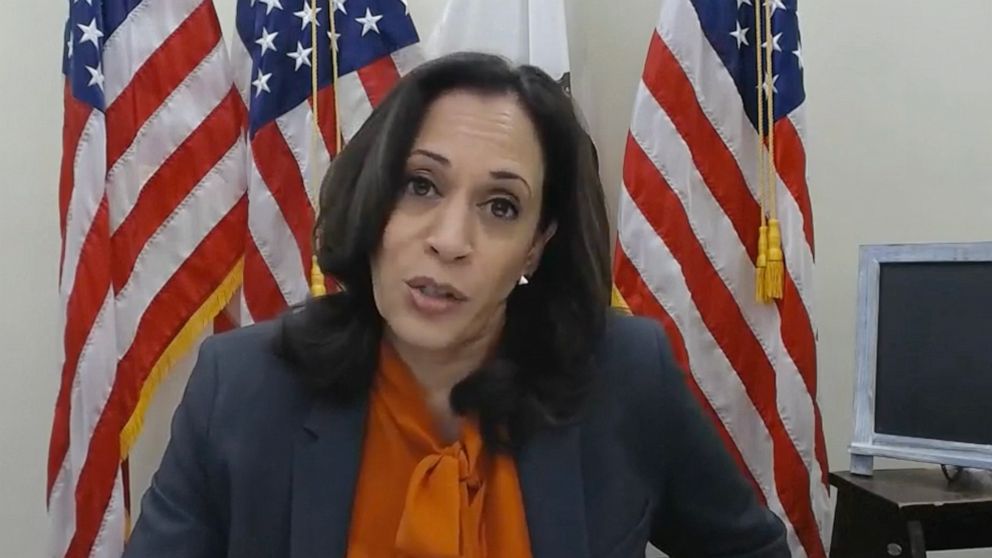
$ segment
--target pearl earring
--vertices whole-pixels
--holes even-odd
[[[522,286],[526,285],[530,282],[529,281],[526,276],[527,275],[522,275],[518,281],[518,285]]]

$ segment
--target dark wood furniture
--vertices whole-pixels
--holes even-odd
[[[928,550],[943,550],[992,547],[992,487],[979,482],[972,476],[965,475],[954,481],[948,481],[939,469],[903,469],[899,470],[877,470],[869,477],[840,472],[830,474],[830,484],[838,490],[830,554],[831,558],[903,557],[924,558]]]

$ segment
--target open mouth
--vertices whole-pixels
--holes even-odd
[[[429,277],[424,276],[420,276],[406,281],[407,285],[424,296],[432,299],[456,301],[460,302],[467,300],[467,297],[452,285],[445,283],[440,283]]]

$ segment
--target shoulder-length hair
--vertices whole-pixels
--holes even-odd
[[[310,300],[284,314],[276,347],[315,392],[344,404],[366,394],[376,370],[384,324],[372,296],[370,259],[379,247],[385,226],[404,183],[405,163],[429,105],[442,94],[455,89],[495,95],[512,94],[531,118],[538,133],[545,165],[544,198],[539,227],[542,231],[555,222],[557,229],[528,285],[514,289],[507,302],[504,330],[493,357],[452,389],[450,401],[456,414],[476,416],[487,446],[509,451],[523,443],[540,426],[575,419],[591,383],[593,349],[603,330],[610,299],[609,232],[603,193],[591,140],[578,121],[571,102],[559,84],[535,66],[514,67],[500,57],[476,53],[457,53],[423,64],[401,79],[334,161],[321,186],[319,218],[314,229],[314,244],[320,268],[343,286],[340,292]]]

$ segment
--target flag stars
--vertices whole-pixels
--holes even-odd
[[[778,9],[787,10],[787,8],[783,2],[783,0],[772,0],[771,12],[773,16]]]
[[[338,47],[338,40],[341,35],[338,33],[328,30],[327,35],[331,43],[333,51],[337,51]]]
[[[771,87],[771,92],[778,95],[777,82],[779,79],[780,75],[774,75],[771,80],[770,85],[767,80],[763,83],[759,85],[759,88],[763,90],[766,96],[769,94],[769,84]]]
[[[264,56],[267,50],[278,51],[274,44],[274,40],[280,32],[269,33],[265,27],[263,27],[261,37],[254,42],[262,47],[259,57]]]
[[[91,42],[99,50],[99,39],[104,36],[103,32],[99,29],[95,18],[94,17],[89,25],[76,24],[83,33],[79,43]]]
[[[378,34],[381,33],[377,25],[378,21],[382,19],[383,15],[372,15],[370,8],[366,7],[365,17],[356,18],[356,21],[363,25],[362,34],[360,35],[364,36],[371,30]]]
[[[749,28],[746,27],[742,28],[740,23],[738,20],[736,23],[736,30],[728,33],[737,40],[737,44],[739,49],[743,46],[749,46],[747,35]]]
[[[103,88],[105,79],[102,70],[101,65],[98,63],[96,67],[86,66],[86,70],[90,73],[90,81],[88,82],[88,86],[97,86],[102,92]]]
[[[780,44],[780,40],[783,34],[784,33],[778,33],[772,37],[772,45],[773,51],[778,52],[782,51]],[[762,44],[762,48],[767,48],[768,43],[767,41]]]
[[[67,57],[71,59],[74,53],[74,44],[72,32],[70,31],[68,39],[66,43],[67,51]]]
[[[738,10],[744,5],[752,6],[753,8],[752,0],[737,0],[737,4]]]
[[[257,88],[256,93],[256,97],[260,95],[264,91],[268,93],[272,93],[268,85],[268,82],[272,75],[272,73],[263,73],[260,68],[258,71],[258,77],[252,83],[253,86]]]
[[[301,42],[298,42],[296,52],[287,53],[287,56],[291,58],[295,61],[295,70],[297,71],[304,65],[311,66],[310,56],[314,48],[304,48]]]
[[[801,43],[797,43],[797,50],[791,52],[796,56],[800,70],[804,70],[804,61],[802,51],[802,47]]]
[[[346,15],[347,15],[347,11],[345,6],[346,0],[332,0],[333,2],[334,12],[339,11]]]
[[[319,27],[319,21],[317,21],[317,17],[322,8],[318,7],[313,11],[311,4],[306,0],[304,0],[303,9],[300,11],[294,12],[294,15],[301,19],[301,30],[305,30],[308,25],[312,23]]]
[[[270,14],[273,9],[278,9],[282,11],[283,7],[280,0],[257,0],[262,4],[266,4],[266,15]]]

